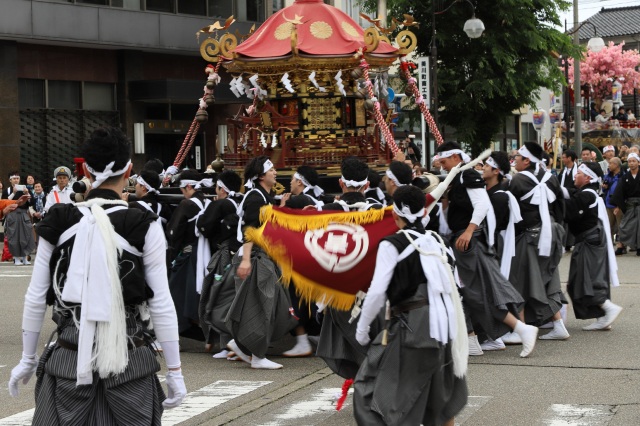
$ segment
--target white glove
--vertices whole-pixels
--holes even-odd
[[[19,394],[18,383],[21,379],[23,384],[27,384],[32,376],[36,371],[38,364],[38,358],[36,354],[29,356],[23,354],[21,361],[17,366],[12,369],[9,384],[9,392],[12,397],[17,397]]]
[[[370,328],[368,325],[365,330],[358,328],[357,327],[356,334],[356,339],[360,345],[365,346],[369,345],[369,344],[371,340],[369,336],[369,332]]]
[[[176,371],[168,371],[166,377],[166,382],[168,390],[167,398],[163,402],[163,407],[168,409],[177,407],[181,404],[187,393],[183,375],[182,374],[180,369]]]

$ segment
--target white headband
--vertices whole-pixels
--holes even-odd
[[[310,184],[302,175],[297,172],[293,174],[295,178],[301,181],[306,188],[303,192],[305,192],[305,193],[310,190],[313,190],[315,196],[317,197],[323,194],[324,190],[318,186],[316,184],[315,186]]]
[[[104,171],[100,172],[95,171],[88,163],[85,163],[88,171],[95,177],[95,181],[91,184],[93,189],[97,188],[108,179],[111,177],[118,176],[126,172],[130,165],[131,165],[131,161],[129,160],[122,169],[115,171],[111,170],[115,163],[115,161],[110,162],[106,167]]]
[[[18,178],[20,178],[20,176],[18,175],[13,175],[9,177],[9,179]]]
[[[611,151],[615,152],[615,149],[613,145],[608,145],[603,148],[603,153],[605,153]]]
[[[402,209],[400,210],[395,202],[393,205],[393,211],[399,216],[407,219],[410,223],[414,223],[417,219],[421,219],[425,214],[425,207],[421,208],[417,213],[411,213],[410,208],[402,203]]]
[[[399,181],[397,178],[390,169],[387,169],[386,174],[387,177],[393,181],[395,185],[399,187],[407,185],[399,182]]]
[[[438,153],[439,157],[442,158],[447,158],[452,156],[453,155],[457,154],[461,156],[463,162],[467,163],[471,161],[471,159],[466,153],[459,149],[451,149],[453,150],[443,151]]]
[[[583,163],[577,169],[590,178],[590,183],[599,183],[600,179],[595,172],[594,172],[587,166]]]
[[[632,158],[634,158],[638,161],[640,162],[640,156],[638,154],[634,153],[629,153],[627,157],[627,161]]]
[[[492,157],[488,157],[486,160],[486,163],[491,167],[495,169],[499,170],[499,173],[504,176],[504,173],[501,168],[500,168]]]
[[[523,146],[518,149],[518,154],[529,159],[531,162],[536,163],[541,163],[541,159],[538,158],[533,155],[526,147],[527,146]]]
[[[209,187],[213,186],[213,182],[211,178],[207,178],[200,181],[191,180],[185,179],[180,181],[180,188],[183,188],[189,185],[193,186],[194,189],[200,189],[202,186]]]
[[[360,188],[367,184],[368,182],[368,178],[362,181],[347,180],[344,176],[341,176],[341,179],[345,186],[349,187]]]
[[[233,196],[237,193],[235,191],[231,191],[221,180],[217,180],[217,186],[224,190],[229,196]]]
[[[136,182],[141,185],[145,187],[150,193],[158,193],[158,191],[154,188],[151,187],[141,176],[137,176],[136,178]]]
[[[273,162],[272,164],[271,160],[267,159],[263,165],[263,169],[262,174],[263,174],[267,173],[270,169],[274,167]],[[248,179],[244,186],[251,189],[255,187],[255,182],[254,182],[259,176],[255,175],[257,176],[251,177],[253,178]]]

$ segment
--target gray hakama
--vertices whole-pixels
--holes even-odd
[[[483,337],[487,336],[494,341],[511,330],[503,321],[509,312],[517,317],[524,304],[523,298],[513,286],[502,274],[494,251],[487,246],[484,235],[483,230],[477,230],[474,234],[470,247],[466,252],[459,252],[455,246],[457,236],[452,238],[451,245],[455,256],[458,273],[462,286],[460,290],[467,319],[467,329]]]
[[[554,314],[558,312],[566,301],[562,293],[558,267],[563,251],[564,227],[552,220],[552,237],[551,252],[549,257],[538,255],[538,241],[540,237],[540,228],[531,228],[516,236],[516,253],[512,262],[509,280],[525,300],[525,319],[527,324],[538,326],[547,323]]]
[[[35,242],[33,234],[33,226],[28,211],[24,209],[19,208],[6,215],[4,228],[6,237],[8,242],[8,247],[9,251],[13,257],[25,257],[31,254],[35,249]]]
[[[633,250],[637,250],[640,246],[640,198],[633,197],[626,200],[626,210],[621,220],[619,228],[619,234],[620,240],[625,246],[629,246]]]
[[[346,379],[353,379],[356,375],[361,364],[365,359],[367,355],[367,348],[359,344],[355,338],[357,322],[355,318],[350,324],[351,311],[340,311],[329,308],[325,308],[319,343],[316,354],[323,359],[331,370],[338,375]],[[383,327],[383,313],[379,313],[378,320],[371,324],[370,333],[371,336],[376,336]]]
[[[281,272],[275,263],[260,249],[254,246],[251,256],[251,273],[244,281],[236,277],[236,294],[228,313],[226,320],[226,326],[240,348],[244,352],[261,358],[265,357],[270,343],[281,338],[297,325],[297,320],[294,315],[288,290],[279,283]],[[234,263],[241,263],[238,258]]]
[[[175,306],[178,319],[179,333],[185,337],[192,338],[199,340],[204,340],[200,332],[196,327],[199,319],[199,311],[200,296],[197,292],[196,287],[197,241],[191,246],[187,246],[175,259],[171,268],[169,279],[169,288]],[[192,251],[188,250],[192,247]]]
[[[354,413],[358,425],[440,425],[458,414],[467,403],[468,393],[466,380],[458,378],[454,375],[450,344],[444,345],[430,337],[429,305],[425,304],[419,308],[400,313],[395,313],[389,324],[387,346],[381,346],[382,332],[373,340],[368,351],[368,356],[358,372],[354,384]],[[416,295],[410,298],[407,302],[417,299],[427,299],[427,284],[419,285]]]
[[[35,393],[36,406],[32,425],[37,426],[75,425],[79,426],[132,425],[147,426],[161,424],[165,394],[156,374],[160,369],[154,350],[146,344],[128,351],[129,361],[124,373],[104,379],[94,372],[93,384],[76,386],[77,376],[77,351],[63,347],[58,343],[47,348],[38,365]],[[58,340],[77,347],[78,333],[71,319],[65,319]],[[127,332],[128,336],[139,335],[143,327],[142,322],[131,315],[127,317]]]
[[[599,221],[596,227],[577,236],[575,247],[572,253],[567,287],[567,291],[572,301],[574,312],[577,319],[583,319],[600,318],[606,314],[600,306],[607,300],[611,298],[607,247],[608,242],[602,225]]]
[[[219,335],[219,339],[220,349],[224,349],[231,338],[225,322],[229,309],[235,297],[236,292],[234,276],[238,265],[236,264],[232,265],[228,242],[224,242],[219,249],[212,257],[208,267],[209,273],[204,279],[199,308],[200,318],[200,324],[207,337],[211,331]]]

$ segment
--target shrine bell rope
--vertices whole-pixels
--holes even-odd
[[[400,68],[402,69],[403,73],[406,78],[415,98],[415,102],[419,107],[432,134],[433,134],[438,146],[444,142],[435,121],[431,115],[425,102],[416,84],[416,79],[410,75],[409,68],[415,68],[414,64],[401,60]]]
[[[194,118],[187,133],[173,164],[175,167],[180,168],[180,167],[186,158],[189,152],[192,147],[199,130],[200,126],[200,121],[199,123],[195,117]],[[221,56],[214,69],[214,73],[218,74],[220,66],[221,66],[223,57]],[[209,94],[206,88],[205,90],[205,95]],[[200,109],[204,108],[201,101]],[[212,94],[212,89],[210,94]]]

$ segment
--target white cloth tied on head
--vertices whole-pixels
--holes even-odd
[[[605,231],[607,250],[609,280],[612,287],[619,287],[619,280],[617,272],[618,268],[615,252],[613,245],[609,221],[605,203],[603,198],[598,195],[596,191],[590,188],[583,190],[593,193],[596,198],[596,202],[588,207],[593,208],[597,203],[598,207],[598,219],[600,220]]]
[[[145,187],[150,193],[158,193],[158,191],[154,188],[151,187],[141,176],[137,176],[136,178],[136,182],[141,185]]]
[[[395,202],[393,205],[393,210],[397,215],[406,219],[411,223],[415,223],[417,219],[422,219],[423,216],[425,216],[425,207],[421,208],[418,212],[412,213],[408,205],[402,204],[401,209]]]
[[[97,188],[108,179],[112,177],[121,175],[126,172],[131,164],[130,159],[121,170],[113,171],[112,169],[115,164],[115,161],[108,163],[103,171],[97,171],[92,168],[88,163],[85,163],[87,170],[96,178],[92,184],[93,189]]]
[[[603,148],[603,153],[605,153],[611,151],[615,152],[615,149],[613,145],[608,145]]]
[[[493,168],[499,170],[500,175],[503,175],[504,177],[504,173],[501,168],[500,168],[492,157],[488,157],[486,160],[486,163]]]
[[[386,174],[387,177],[392,180],[397,187],[405,186],[407,184],[403,184],[399,182],[399,181],[393,172],[389,169],[387,169]]]
[[[252,190],[255,186],[255,182],[258,178],[260,176],[256,175],[247,180],[247,181],[244,186]],[[264,174],[274,167],[273,162],[272,164],[271,160],[267,159],[263,165],[263,169],[262,174]]]
[[[601,181],[600,177],[587,166],[583,163],[578,168],[579,171],[590,178],[590,183],[600,183]]]
[[[531,162],[536,164],[535,172],[537,173],[538,171],[541,167],[545,170],[546,170],[546,166],[542,161],[542,160],[533,155],[524,145],[518,149],[518,155],[520,155],[524,157],[529,159]]]
[[[452,156],[453,155],[457,154],[461,156],[463,163],[467,163],[471,161],[471,159],[468,154],[467,154],[463,151],[459,149],[452,149],[454,150],[443,151],[438,153],[440,159],[441,158],[447,158]]]
[[[549,203],[556,201],[556,196],[546,184],[551,177],[550,172],[545,172],[541,180],[539,182],[533,173],[526,171],[519,172],[528,177],[537,184],[531,191],[521,197],[523,201],[530,198],[530,204],[539,206],[539,212],[542,224],[538,246],[539,251],[539,255],[548,257],[551,252],[552,235],[551,224],[551,219],[549,211]]]
[[[183,188],[189,185],[191,185],[195,190],[199,189],[203,186],[206,187],[210,187],[214,185],[212,180],[211,178],[207,178],[199,181],[184,179],[180,181],[180,188]]]
[[[347,187],[360,188],[367,184],[368,182],[368,178],[361,181],[347,180],[344,176],[340,176],[342,181]]]
[[[512,260],[516,253],[515,246],[515,223],[522,221],[522,218],[519,205],[515,197],[511,192],[499,190],[495,192],[507,193],[509,206],[509,221],[506,229],[500,232],[503,238],[503,248],[501,258],[501,273],[507,280],[509,278]]]
[[[305,177],[297,172],[293,175],[295,176],[293,177],[301,181],[305,187],[306,187],[304,191],[305,193],[310,190],[312,190],[315,196],[318,197],[324,194],[324,190],[318,186],[316,185],[312,185],[307,181]]]
[[[640,162],[640,156],[638,154],[634,153],[629,153],[627,157],[627,161],[632,158]]]
[[[230,197],[234,196],[236,193],[235,191],[231,191],[219,178],[216,183],[218,187],[219,187],[225,191]]]
[[[128,203],[122,200],[93,199],[86,202],[76,204],[83,216],[78,223],[65,284],[61,295],[62,301],[81,304],[81,316],[79,324],[79,334],[76,385],[92,384],[94,367],[102,379],[123,372],[128,363],[128,341],[123,296],[118,267],[118,257],[123,248],[107,214],[101,205],[108,204],[121,205],[120,209],[128,207]]]
[[[13,175],[9,176],[9,179],[19,178],[18,179],[21,177],[18,175]]]

